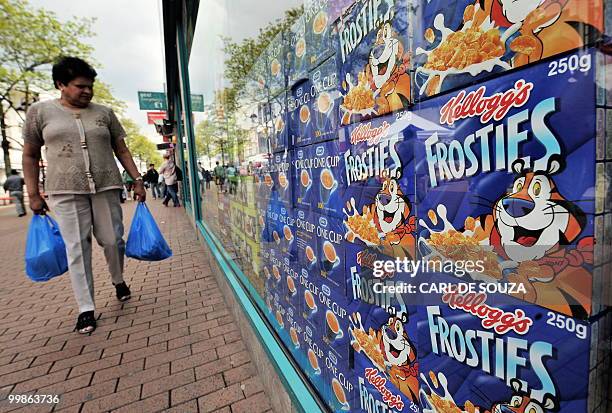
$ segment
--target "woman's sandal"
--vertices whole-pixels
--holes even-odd
[[[96,329],[97,325],[96,320],[94,316],[94,311],[87,311],[79,314],[77,322],[75,329],[78,333],[83,334],[91,333]]]

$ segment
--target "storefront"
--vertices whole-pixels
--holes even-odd
[[[253,354],[276,410],[382,412],[606,412],[609,397],[612,266],[612,75],[605,28],[610,18],[603,1],[527,2],[448,0],[308,0],[256,2],[232,0],[210,2],[163,0],[163,11],[169,120],[174,122],[178,160],[183,167],[182,192],[186,209],[219,267],[219,275]],[[203,94],[204,106],[196,109],[191,94]]]

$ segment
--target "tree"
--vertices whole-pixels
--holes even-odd
[[[115,113],[119,118],[123,118],[127,107],[126,103],[123,101],[114,97],[112,94],[112,88],[108,85],[102,81],[96,80],[94,87],[94,95],[93,102],[110,107]]]
[[[219,140],[218,138],[219,134],[218,125],[213,121],[207,119],[197,124],[195,130],[195,135],[196,151],[198,156],[206,155],[209,158],[213,157],[220,153],[220,148],[218,144]]]
[[[140,129],[134,121],[125,117],[121,122],[126,132],[126,144],[130,150],[132,156],[138,160],[147,164],[153,163],[160,166],[162,160],[155,144],[140,132]]]
[[[35,91],[48,89],[51,82],[48,67],[62,55],[70,55],[88,58],[94,49],[80,40],[92,36],[91,26],[94,20],[82,18],[60,22],[54,13],[41,9],[34,9],[24,0],[0,0],[0,126],[6,171],[11,167],[5,117],[6,111],[11,110],[24,113],[35,99]]]
[[[237,107],[237,98],[240,92],[244,89],[246,81],[246,74],[250,71],[257,59],[265,50],[273,39],[282,31],[288,31],[293,24],[300,16],[303,12],[303,6],[287,9],[282,19],[278,19],[270,23],[259,31],[259,35],[255,38],[246,38],[239,42],[235,42],[226,37],[222,38],[224,44],[223,49],[226,55],[224,73],[226,77],[230,82],[231,86],[223,91],[225,98],[225,108],[228,113],[234,112]]]

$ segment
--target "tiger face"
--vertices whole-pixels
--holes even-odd
[[[493,405],[490,413],[544,413],[553,412],[558,410],[558,405],[550,394],[545,394],[541,403],[533,398],[527,392],[523,391],[521,382],[516,379],[512,379],[510,383],[514,393],[509,402],[504,402]]]
[[[383,182],[380,192],[376,195],[375,206],[378,223],[383,233],[387,234],[395,230],[407,219],[410,214],[410,206],[409,202],[403,193],[398,182],[394,179],[386,178]]]
[[[385,23],[378,31],[376,41],[369,55],[369,68],[371,72],[373,82],[377,89],[381,89],[389,80],[397,65],[401,60],[401,56],[403,53],[403,47],[400,41],[395,34],[390,23]]]
[[[562,162],[556,157],[551,157],[546,171],[526,171],[524,163],[520,160],[515,162],[512,167],[517,176],[510,191],[496,202],[493,209],[493,216],[500,236],[502,248],[508,257],[513,261],[520,262],[540,259],[557,246],[570,243],[576,239],[586,224],[585,214],[575,205],[566,199],[560,194],[552,177],[556,173],[562,169]]]

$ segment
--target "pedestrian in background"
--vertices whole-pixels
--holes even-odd
[[[226,176],[227,176],[229,187],[229,194],[236,194],[237,186],[239,177],[238,176],[238,172],[236,168],[235,168],[233,164],[230,164],[227,168]]]
[[[134,181],[131,176],[130,176],[126,170],[124,170],[122,174],[122,180],[126,190],[127,195],[127,199],[132,199],[132,195],[131,192],[133,188],[134,182]]]
[[[225,176],[225,172],[224,167],[220,165],[218,161],[217,161],[215,167],[213,171],[218,191],[218,192],[223,191],[223,187]]]
[[[205,190],[205,182],[204,169],[201,164],[201,162],[198,162],[197,165],[198,180],[199,184],[200,194],[204,196]]]
[[[159,189],[158,183],[159,179],[159,174],[155,168],[155,164],[151,163],[148,169],[143,178],[144,181],[149,184],[152,194],[153,199],[156,199],[161,196]]]
[[[24,204],[24,195],[23,193],[24,179],[20,176],[18,170],[11,170],[11,174],[3,184],[3,188],[14,200],[18,217],[22,217],[26,215],[26,212]]]
[[[163,176],[166,189],[166,194],[164,198],[163,205],[167,207],[170,199],[172,199],[174,207],[181,207],[178,198],[178,189],[177,170],[176,166],[174,162],[171,158],[169,154],[164,154],[164,161],[161,166],[159,170],[159,174]]]
[[[39,168],[42,146],[45,146],[48,165],[46,177],[46,192],[66,246],[71,283],[78,306],[79,314],[75,329],[80,333],[91,333],[96,327],[94,296],[94,282],[92,268],[92,233],[103,249],[118,301],[130,299],[131,293],[123,278],[125,243],[123,239],[124,230],[120,194],[123,187],[123,181],[115,160],[117,158],[134,184],[134,195],[143,203],[146,198],[146,192],[140,175],[125,141],[126,134],[112,109],[91,102],[94,92],[93,86],[97,73],[87,62],[75,57],[64,57],[51,68],[54,85],[61,93],[61,98],[35,103],[29,108],[23,128],[24,147],[23,152],[24,174],[32,211],[36,214],[45,214],[49,209],[38,188]]]
[[[211,172],[208,170],[204,170],[204,177],[206,185],[206,189],[209,190],[210,190],[211,186],[210,187],[210,182],[213,180]]]

